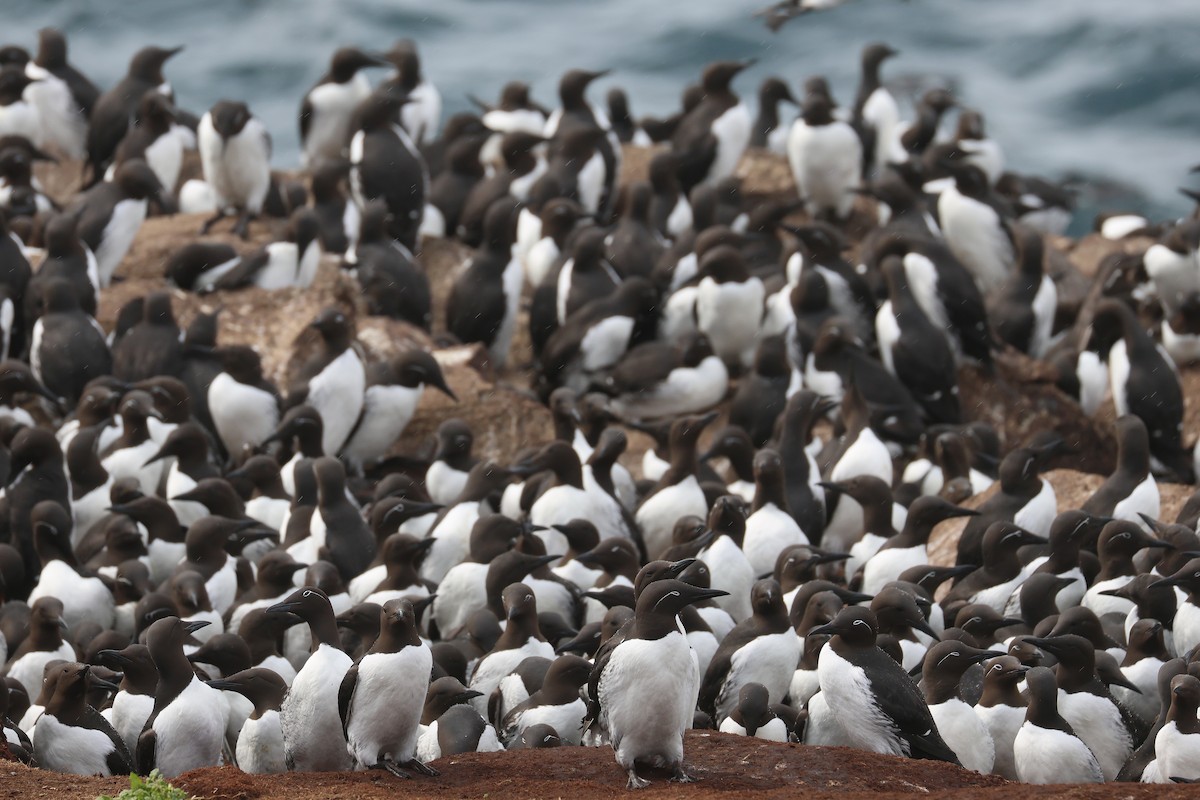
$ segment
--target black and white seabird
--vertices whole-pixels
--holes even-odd
[[[1079,635],[1069,634],[1048,638],[1031,638],[1026,640],[1059,659],[1055,674],[1058,690],[1058,708],[1062,715],[1095,756],[1105,780],[1113,780],[1133,751],[1132,735],[1126,720],[1126,713],[1120,708],[1096,673],[1096,652],[1091,642]],[[1021,753],[1015,752],[1020,772]]]
[[[145,644],[131,644],[120,650],[100,650],[95,658],[104,666],[120,671],[123,675],[118,692],[113,699],[109,711],[109,719],[131,754],[135,752],[138,739],[153,709],[158,680],[157,669]]]
[[[1143,328],[1132,309],[1121,300],[1107,299],[1097,305],[1087,348],[1096,352],[1108,363],[1113,402],[1119,417],[1130,413],[1141,418],[1148,430],[1152,465],[1157,469],[1164,469],[1185,480],[1191,481],[1193,469],[1192,456],[1183,448],[1182,437],[1183,398],[1178,374],[1173,362]]]
[[[791,126],[782,122],[779,116],[779,104],[785,102],[798,105],[788,85],[781,79],[773,76],[765,79],[760,86],[758,93],[759,111],[754,122],[749,145],[755,147],[764,148],[781,155],[786,155],[786,141]]]
[[[421,62],[415,42],[409,39],[402,39],[397,41],[384,57],[394,68],[394,73],[385,80],[384,85],[400,89],[410,100],[401,111],[399,119],[401,124],[416,143],[422,145],[432,142],[437,135],[441,120],[442,106],[441,94],[435,86],[424,77]]]
[[[62,618],[73,631],[86,623],[94,623],[104,630],[112,627],[115,620],[114,600],[105,583],[90,570],[79,562],[71,546],[72,520],[66,506],[51,500],[37,502],[29,512],[29,522],[33,531],[33,546],[41,566],[40,573],[28,599],[31,603],[43,597],[60,598],[63,605]]]
[[[153,709],[139,738],[135,755],[139,769],[146,771],[157,769],[164,777],[171,778],[189,770],[219,764],[229,715],[229,706],[217,690],[207,685],[198,677],[184,654],[184,645],[189,634],[209,624],[203,621],[185,622],[174,616],[156,620],[146,631],[146,643],[159,675]]]
[[[718,61],[706,66],[702,79],[704,92],[701,101],[679,121],[672,138],[672,148],[679,160],[678,175],[686,193],[699,183],[714,183],[732,174],[751,139],[753,123],[749,110],[729,88],[733,78],[756,62],[752,61]]]
[[[550,725],[559,735],[564,744],[579,744],[582,735],[581,724],[586,713],[586,705],[580,694],[580,688],[588,683],[592,667],[590,660],[574,655],[559,655],[547,670],[540,689],[530,695],[528,699],[514,706],[508,710],[502,723],[502,731],[506,740],[518,738],[530,727],[540,724]]]
[[[999,338],[1035,358],[1044,356],[1051,339],[1058,303],[1058,292],[1055,284],[1044,268],[1045,246],[1041,233],[1026,227],[1013,225],[1010,229],[1016,252],[1015,269],[1005,286],[990,297],[988,316]]]
[[[350,463],[356,465],[367,464],[383,456],[400,437],[415,413],[427,386],[435,388],[454,401],[458,399],[448,385],[437,360],[428,352],[417,348],[403,353],[390,361],[373,364],[367,369],[367,386],[359,419],[350,433],[340,455]]]
[[[361,413],[366,389],[366,371],[356,346],[353,322],[341,310],[332,307],[323,310],[309,326],[319,332],[320,340],[316,353],[289,375],[288,406],[303,402],[317,411],[323,423],[322,448],[325,455],[336,455],[345,443]]]
[[[768,690],[769,702],[781,702],[786,694],[801,653],[801,642],[790,622],[780,586],[772,577],[757,582],[751,592],[752,615],[741,622],[725,636],[709,664],[700,688],[699,705],[719,723],[730,715],[739,702],[742,687],[752,683],[762,685]]]
[[[270,161],[272,146],[270,137],[263,123],[252,115],[245,103],[223,100],[214,105],[201,119],[197,133],[198,146],[204,177],[214,192],[217,204],[216,215],[205,223],[202,233],[207,231],[216,221],[235,211],[239,217],[233,231],[244,238],[248,237],[248,223],[261,212],[271,182]]]
[[[374,92],[361,102],[355,112],[357,127],[350,130],[349,157],[351,165],[349,177],[351,194],[361,211],[370,200],[384,199],[389,213],[387,228],[392,237],[410,250],[415,250],[429,182],[429,175],[416,144],[395,120],[409,98],[382,89]]]
[[[1014,746],[1015,737],[1024,723],[1028,701],[1017,689],[1028,669],[1013,656],[1005,655],[984,663],[983,693],[974,709],[992,739],[994,751],[994,763],[991,771],[1009,780],[1017,780]]]
[[[742,546],[748,561],[756,574],[764,574],[774,570],[779,554],[793,545],[807,545],[810,541],[788,511],[783,464],[780,455],[774,450],[764,449],[755,454],[753,464],[755,487],[751,510],[746,519],[746,528]]]
[[[56,597],[46,597],[33,601],[28,623],[28,633],[18,647],[10,653],[6,674],[19,683],[30,697],[36,698],[42,685],[44,671],[47,665],[56,660],[72,661],[76,658],[74,648],[62,637],[67,630],[63,615],[63,602]]]
[[[502,679],[510,673],[528,656],[554,657],[553,646],[546,642],[538,624],[537,611],[537,601],[531,588],[523,583],[513,583],[504,588],[501,593],[504,615],[507,621],[503,632],[490,651],[476,663],[469,686],[473,690],[481,693],[481,697],[471,701],[473,706],[480,711],[486,708],[486,699],[498,687]]]
[[[193,131],[176,123],[177,112],[171,100],[159,92],[151,91],[143,95],[134,114],[133,123],[114,152],[113,161],[106,174],[106,178],[110,178],[121,164],[133,158],[145,160],[158,178],[168,196],[174,195],[183,163],[184,151],[196,147]]]
[[[925,655],[922,672],[921,687],[934,720],[964,768],[985,774],[992,771],[995,763],[995,744],[985,723],[960,696],[964,675],[969,668],[987,659],[1003,656],[1003,652],[982,650],[957,640],[946,640],[934,644]]]
[[[42,314],[34,325],[30,345],[30,365],[35,377],[49,390],[72,406],[77,403],[87,383],[94,378],[109,374],[112,369],[112,359],[104,333],[97,322],[81,308],[76,289],[65,280],[57,279],[42,285]]]
[[[938,217],[947,244],[952,252],[972,274],[983,293],[989,295],[1003,288],[1013,276],[1017,253],[1012,229],[1005,225],[1005,218],[991,202],[991,191],[984,171],[964,160],[965,153],[956,149],[940,164],[951,171],[955,183],[938,196]]]
[[[833,100],[823,93],[811,93],[804,99],[801,116],[792,125],[787,142],[788,161],[799,192],[811,216],[846,218],[853,208],[855,196],[852,190],[860,184],[862,169],[863,147],[858,135],[850,124],[835,118]]]
[[[283,679],[271,669],[256,667],[233,673],[222,678],[206,681],[211,688],[241,694],[253,704],[254,710],[239,730],[234,754],[238,768],[244,772],[255,774],[281,773],[287,770],[283,755],[283,737],[280,719],[280,708],[288,688]]]
[[[167,49],[151,46],[140,50],[132,57],[125,78],[97,98],[89,116],[87,139],[87,159],[93,171],[92,183],[100,181],[117,147],[131,123],[135,111],[143,95],[148,91],[158,91],[169,98],[174,95],[171,86],[164,78],[162,68],[166,61],[178,53],[183,47]]]
[[[769,741],[784,742],[789,741],[789,730],[784,720],[776,715],[773,710],[778,704],[768,704],[768,694],[765,688],[758,684],[751,683],[743,686],[739,694],[738,704],[731,713],[721,724],[718,730],[722,732],[754,737]]]
[[[933,325],[920,306],[912,290],[903,262],[898,257],[887,257],[881,266],[888,285],[888,300],[880,307],[876,317],[876,332],[882,360],[886,368],[906,386],[924,410],[927,417],[934,423],[956,423],[960,421],[961,413],[954,357],[945,336]]]
[[[483,238],[479,247],[461,267],[450,292],[446,308],[447,327],[462,343],[481,342],[487,348],[490,362],[495,369],[502,369],[507,362],[511,341],[515,331],[522,284],[522,267],[512,251],[516,230],[518,204],[510,197],[501,197],[489,206],[483,220]]]
[[[618,764],[628,773],[630,788],[645,788],[650,782],[636,774],[638,764],[668,768],[676,781],[689,782],[694,780],[684,769],[683,734],[692,724],[700,677],[695,657],[677,621],[677,614],[690,604],[724,595],[720,590],[698,588],[672,578],[649,584],[638,599],[633,625],[624,639],[595,662],[593,681],[598,691],[589,706],[589,721],[608,731]]]
[[[436,171],[430,164],[432,178],[423,217],[421,234],[441,238],[452,236],[457,232],[460,218],[468,196],[475,185],[485,178],[486,172],[480,158],[480,151],[487,139],[484,133],[461,135],[447,145],[444,156],[445,161],[444,168]],[[402,112],[410,107],[406,105]]]
[[[927,705],[916,684],[896,661],[876,645],[877,626],[872,612],[862,607],[850,606],[840,611],[832,623],[810,630],[807,635],[833,634],[819,656],[818,669],[821,691],[831,712],[835,714],[848,742],[868,751],[958,763],[958,757],[942,738]]]
[[[66,212],[76,219],[80,238],[95,254],[100,285],[107,286],[127,253],[147,214],[149,200],[154,199],[163,209],[172,210],[175,205],[154,172],[144,160],[135,158],[124,162],[116,170],[112,180],[100,183],[77,196]]]
[[[880,68],[885,61],[896,56],[898,52],[886,44],[877,42],[864,47],[860,57],[861,75],[851,120],[863,143],[863,157],[864,174],[870,175],[872,169],[881,170],[890,163],[905,160],[899,146],[900,111],[895,96],[881,83]]]
[[[58,148],[71,158],[82,159],[85,154],[88,119],[100,94],[99,89],[84,75],[69,63],[67,41],[62,32],[48,26],[39,31],[37,54],[24,66],[26,75],[35,82],[28,92],[29,98],[37,108],[42,124],[41,132],[46,145]]]
[[[91,675],[91,664],[67,663],[54,668],[54,689],[34,730],[33,745],[40,768],[71,774],[111,776],[124,775],[133,771],[134,762],[125,744],[115,730],[87,701],[87,691],[99,683],[99,677]]]
[[[36,315],[36,303],[40,299],[37,287],[55,279],[67,280],[75,291],[82,309],[89,314],[95,315],[99,286],[98,267],[95,255],[79,238],[76,220],[68,214],[55,214],[47,220],[43,233],[45,256],[36,274],[31,278],[26,291],[25,318],[31,321]]]
[[[427,775],[438,775],[437,771],[416,760],[416,751],[419,726],[429,684],[432,656],[428,645],[421,641],[416,613],[408,599],[396,598],[385,603],[381,611],[380,634],[366,655],[346,671],[338,692],[338,709],[349,752],[357,769],[378,768],[407,777],[406,767]]]
[[[1086,500],[1081,509],[1089,514],[1142,524],[1143,516],[1158,519],[1160,508],[1160,495],[1157,483],[1151,471],[1148,433],[1144,422],[1136,415],[1124,415],[1115,422],[1117,445],[1117,465],[1115,470],[1095,492]]]
[[[689,515],[704,517],[708,514],[708,504],[697,477],[696,443],[704,429],[716,418],[714,413],[703,417],[689,416],[677,419],[672,423],[670,437],[671,465],[648,494],[644,497],[635,514],[636,524],[640,527],[649,558],[659,558],[669,545],[676,522],[681,517]]]
[[[706,411],[721,401],[727,392],[729,376],[725,363],[714,351],[707,337],[696,332],[677,344],[661,341],[647,342],[632,348],[612,369],[603,384],[603,390],[613,396],[610,407],[623,418],[631,420],[662,420]]]
[[[788,361],[786,343],[783,336],[766,336],[759,341],[751,368],[739,382],[730,409],[730,423],[744,429],[755,447],[763,447],[771,437],[776,420],[786,404],[786,396],[791,376],[791,366]]]
[[[1184,779],[1191,781],[1200,778],[1200,724],[1197,720],[1197,710],[1200,705],[1200,681],[1192,674],[1174,676],[1170,684],[1170,706],[1163,725],[1155,737],[1155,752],[1159,775],[1161,781]]]
[[[978,506],[979,514],[968,521],[958,544],[956,564],[984,564],[983,540],[989,527],[997,521],[1011,522],[1036,536],[1046,536],[1057,513],[1056,494],[1051,484],[1039,475],[1044,459],[1053,450],[1045,447],[1022,447],[1011,450],[1001,462],[999,474],[1000,490]]]
[[[267,608],[269,614],[292,614],[296,621],[306,622],[312,633],[312,653],[294,679],[280,710],[280,718],[284,741],[284,760],[288,770],[309,771],[336,771],[350,769],[353,763],[347,748],[339,711],[339,690],[345,675],[352,665],[352,659],[340,649],[340,640],[333,608],[326,593],[315,587],[305,587],[296,591],[283,601]]]
[[[264,378],[260,356],[253,348],[245,346],[230,346],[217,349],[222,368],[208,388],[208,407],[216,433],[227,453],[235,459],[248,449],[254,449],[266,442],[279,425],[282,403],[277,388]]]
[[[963,516],[972,517],[978,513],[973,510],[956,506],[936,496],[925,496],[914,501],[908,513],[903,527],[900,532],[883,543],[878,551],[865,562],[863,569],[862,590],[873,595],[886,584],[897,579],[906,570],[929,562],[927,546],[929,537],[936,525],[945,520]]]
[[[1052,671],[1045,667],[1037,667],[1027,673],[1026,680],[1029,690],[1028,706],[1025,721],[1017,732],[1013,744],[1013,755],[1016,775],[1021,782],[1034,784],[1083,783],[1099,783],[1105,780],[1096,757],[1059,712],[1058,705],[1060,694]]]
[[[315,168],[321,161],[342,157],[349,143],[351,118],[358,104],[367,98],[371,92],[370,85],[361,70],[368,67],[385,65],[384,61],[354,48],[341,48],[332,55],[329,70],[304,97],[299,114],[300,139],[302,152],[302,167]]]

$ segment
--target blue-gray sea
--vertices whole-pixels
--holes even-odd
[[[491,99],[508,78],[531,82],[536,98],[553,105],[558,77],[568,67],[615,70],[592,90],[595,101],[614,83],[627,89],[635,116],[674,109],[681,89],[713,59],[757,57],[759,63],[737,80],[736,89],[751,96],[762,78],[775,73],[798,87],[808,75],[825,74],[843,103],[852,102],[861,47],[884,39],[902,52],[884,71],[906,100],[918,86],[950,83],[964,104],[985,112],[990,134],[1002,144],[1011,168],[1056,178],[1077,177],[1086,181],[1077,230],[1096,208],[1123,207],[1160,217],[1182,215],[1192,206],[1175,191],[1178,185],[1200,186],[1200,175],[1187,176],[1188,168],[1200,162],[1200,0],[851,0],[841,7],[792,21],[774,35],[751,15],[765,0],[425,0],[6,0],[0,38],[34,47],[38,28],[51,24],[67,31],[72,61],[104,88],[121,78],[131,54],[141,45],[186,46],[166,69],[180,105],[200,113],[221,98],[244,99],[273,132],[277,167],[297,164],[297,110],[304,91],[321,75],[334,48],[348,43],[382,51],[398,37],[413,37],[420,45],[427,76],[441,88],[448,113],[468,107],[467,92]]]

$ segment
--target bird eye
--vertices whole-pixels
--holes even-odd
[[[302,597],[306,598],[312,595],[312,592],[309,590],[307,590],[303,592]]]
[[[1130,538],[1130,534],[1128,532],[1124,532],[1119,534],[1116,538]]]

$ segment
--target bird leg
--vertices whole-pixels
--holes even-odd
[[[420,761],[414,757],[405,763],[403,766],[428,777],[437,777],[441,773],[436,769]]]
[[[681,761],[674,766],[674,770],[670,781],[680,783],[695,783],[698,779],[686,771]]]
[[[640,789],[648,787],[650,785],[650,781],[638,776],[635,768],[631,767],[627,772],[628,776],[628,781],[627,788],[632,789]]]
[[[207,234],[216,223],[225,217],[225,213],[224,209],[218,209],[214,215],[204,222],[199,233],[203,235]]]
[[[239,216],[237,221],[233,228],[233,233],[244,240],[249,239],[249,224],[253,215],[248,211],[243,211]]]
[[[385,759],[370,767],[373,769],[378,769],[385,770],[398,778],[409,779],[413,776],[411,775],[390,759]]]

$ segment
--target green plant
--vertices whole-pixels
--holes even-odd
[[[183,790],[173,786],[160,774],[158,770],[153,770],[148,777],[143,778],[135,774],[130,774],[130,788],[120,792],[115,798],[107,795],[102,795],[96,800],[189,800],[189,795]]]

